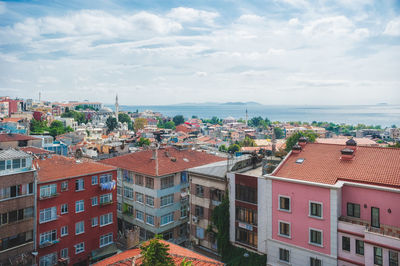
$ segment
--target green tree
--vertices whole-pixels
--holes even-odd
[[[66,131],[67,133],[67,128],[65,128],[62,122],[57,120],[56,120],[52,122],[49,128],[49,132],[51,136],[55,137],[59,135],[64,134]],[[69,127],[68,131],[70,128],[71,130],[73,129]]]
[[[173,121],[176,126],[177,126],[184,123],[185,121],[183,115],[177,115],[173,117]]]
[[[118,125],[117,121],[115,117],[109,116],[106,121],[106,125],[109,133],[110,132],[113,131]]]
[[[71,110],[68,109],[68,112],[66,108],[66,110],[62,115],[61,113],[61,117],[66,118],[74,118],[74,120],[78,122],[78,124],[86,123],[87,121],[87,120],[84,113],[79,112]]]
[[[284,132],[281,128],[277,127],[273,127],[275,128],[273,129],[275,134],[276,139],[282,139],[284,136]]]
[[[32,134],[42,134],[46,131],[48,130],[47,124],[47,120],[41,121],[34,119],[32,119],[30,122],[30,130]]]
[[[222,260],[225,261],[227,254],[230,253],[229,230],[230,226],[228,216],[229,218],[229,194],[227,190],[223,198],[221,204],[215,207],[213,211],[211,216],[213,225],[217,228],[217,243],[218,253],[222,256]]]
[[[211,119],[210,123],[214,125],[221,124],[222,124],[222,120],[219,118],[215,116],[214,115]]]
[[[175,129],[175,123],[173,121],[169,121],[165,123],[164,126],[165,129]]]
[[[128,126],[128,128],[129,130],[133,130],[133,125],[131,117],[129,115],[125,113],[119,113],[118,116],[118,121],[122,123],[126,122]]]
[[[237,144],[231,144],[228,148],[228,152],[233,154],[234,153],[240,151],[241,147]]]
[[[307,138],[309,143],[310,142],[313,143],[316,139],[318,136],[317,134],[311,131],[306,131],[302,132],[297,132],[290,136],[286,141],[286,149],[284,149],[288,152],[291,151],[293,146],[298,142],[299,138],[303,136]]]
[[[155,238],[151,239],[148,243],[143,245],[140,247],[141,251],[141,255],[143,256],[143,260],[141,265],[146,266],[170,266],[174,265],[174,263],[168,252],[169,250],[169,245],[163,243],[159,241],[161,239],[161,235],[156,235]]]
[[[137,133],[137,131],[144,128],[147,124],[147,119],[143,118],[136,118],[134,121],[134,129]]]
[[[249,137],[250,136],[245,136],[245,138],[240,144],[241,147],[255,147],[257,146],[254,140]]]
[[[145,146],[149,146],[151,142],[150,141],[148,138],[145,138],[141,137],[138,142],[137,145],[141,147]]]
[[[218,150],[221,152],[226,152],[227,150],[227,148],[225,144],[221,144],[223,145],[219,146]]]

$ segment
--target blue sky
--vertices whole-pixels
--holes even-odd
[[[374,104],[384,102],[400,105],[400,1],[346,0],[330,0],[212,1],[60,1],[3,1],[0,5],[0,95],[36,99],[40,90],[45,100],[90,100],[111,103],[118,92],[121,104],[134,105],[169,104],[187,102],[200,102],[255,101],[266,104]]]

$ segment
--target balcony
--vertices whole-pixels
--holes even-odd
[[[39,199],[40,200],[45,200],[51,198],[53,198],[59,196],[59,193],[52,193],[52,194],[44,196],[40,196]]]
[[[51,240],[43,242],[44,243],[39,244],[39,248],[43,248],[48,247],[60,242],[60,240],[58,239],[54,239],[56,240]]]
[[[339,216],[339,221],[352,224],[352,225],[356,225],[364,227],[363,228],[362,233],[366,233],[364,232],[378,234],[382,236],[386,236],[391,237],[398,239],[400,239],[400,227],[397,227],[385,225],[381,224],[380,228],[372,227],[369,221],[360,219],[358,218],[345,216],[341,216],[340,218]]]
[[[111,201],[101,202],[100,201],[100,206],[105,206],[110,205],[114,202],[112,200]]]

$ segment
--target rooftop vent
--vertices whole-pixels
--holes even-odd
[[[302,136],[301,136],[298,141],[298,143],[302,148],[303,150],[306,145],[308,140],[306,137]]]
[[[349,148],[345,148],[341,150],[341,155],[342,153],[341,159],[344,160],[352,160],[354,157],[354,153],[355,151],[353,149]]]
[[[357,142],[352,138],[347,141],[346,142],[346,146],[357,146]]]
[[[296,154],[301,152],[302,148],[300,145],[296,144],[292,147],[292,153],[296,153]]]

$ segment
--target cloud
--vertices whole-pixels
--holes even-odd
[[[254,14],[244,14],[239,17],[237,21],[238,21],[238,23],[248,24],[252,24],[263,23],[265,22],[265,18]]]
[[[400,17],[398,17],[390,21],[389,22],[386,26],[386,27],[383,33],[384,35],[395,36],[400,36]]]
[[[177,8],[173,8],[167,15],[167,17],[177,21],[180,22],[195,22],[199,21],[207,25],[213,25],[216,18],[219,17],[219,13],[215,12],[211,12],[207,11],[184,7],[179,7]]]
[[[354,25],[347,17],[343,16],[335,16],[333,17],[325,17],[311,22],[305,26],[303,32],[309,35],[315,36],[328,35],[332,35],[337,36],[346,35],[354,30]]]
[[[0,14],[4,14],[6,12],[7,8],[6,7],[6,3],[1,1],[0,2]]]
[[[207,72],[196,72],[196,74],[195,72],[196,76],[201,77],[206,77],[208,75]]]

